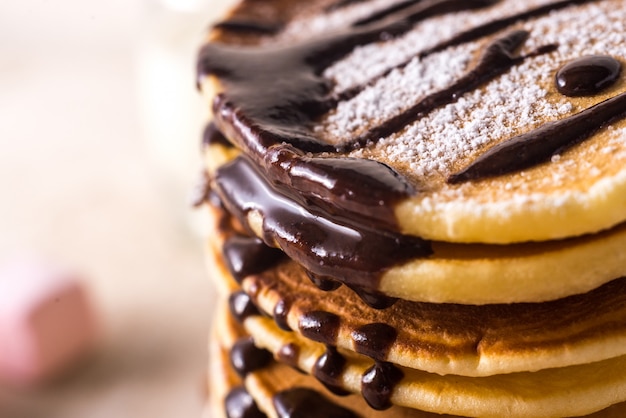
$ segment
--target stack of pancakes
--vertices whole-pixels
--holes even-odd
[[[206,181],[199,201],[211,216],[213,229],[207,244],[211,277],[222,291],[211,340],[210,410],[213,417],[430,417],[435,415],[512,417],[625,416],[626,410],[626,72],[626,4],[623,0],[472,0],[318,0],[312,1],[244,0],[212,29],[198,57],[198,84],[212,111],[205,133]]]

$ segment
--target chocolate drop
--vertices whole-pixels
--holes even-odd
[[[261,314],[250,298],[246,293],[242,291],[237,292],[233,293],[229,296],[229,308],[232,315],[239,323],[243,323],[245,319],[251,316],[260,316]]]
[[[281,362],[290,366],[295,369],[299,369],[298,361],[300,352],[300,347],[292,343],[289,343],[282,346],[277,353],[277,359]]]
[[[230,392],[225,399],[225,410],[227,418],[267,418],[265,414],[260,411],[254,400],[244,387],[237,387]]]
[[[333,291],[337,289],[341,286],[341,282],[335,280],[331,278],[318,275],[314,273],[307,271],[307,275],[313,284],[321,290],[324,291]]]
[[[275,321],[279,328],[286,331],[292,331],[288,323],[288,315],[292,305],[291,301],[284,299],[280,299],[277,303],[274,308],[273,313],[273,317]]]
[[[329,345],[336,345],[341,320],[337,315],[324,311],[312,311],[301,316],[299,320],[299,327],[301,334],[305,337],[317,342],[320,342]]]
[[[313,371],[313,376],[321,382],[328,390],[337,395],[344,396],[349,394],[342,386],[342,376],[346,363],[346,359],[339,353],[335,347],[327,345],[325,353],[316,360]]]
[[[273,359],[272,354],[267,350],[256,347],[252,338],[241,338],[232,346],[230,353],[230,359],[232,367],[238,374],[242,378],[248,374],[255,371],[266,367]]]
[[[564,119],[547,123],[532,131],[511,138],[494,146],[481,155],[463,170],[449,177],[447,181],[452,184],[459,183],[469,180],[478,180],[517,171],[548,161],[552,155],[559,153],[586,139],[615,120],[624,118],[626,114],[626,93],[621,94]]]
[[[394,365],[390,363],[377,361],[373,366],[364,373],[361,380],[361,386],[362,394],[367,403],[374,409],[379,410],[387,409],[392,406],[390,399],[393,392],[396,386],[404,377],[404,373]]]
[[[203,132],[202,139],[202,144],[208,146],[218,144],[229,148],[233,146],[219,130],[213,121],[208,123]]]
[[[396,329],[384,323],[375,323],[362,326],[352,331],[351,335],[354,342],[355,351],[377,360],[386,360],[390,350],[396,339],[398,334]]]
[[[561,68],[556,74],[555,80],[558,91],[563,94],[570,97],[594,95],[611,86],[618,80],[621,73],[621,62],[610,56],[597,55],[579,58],[568,63]]]
[[[284,256],[283,253],[264,244],[261,239],[254,237],[247,237],[238,235],[234,235],[226,240],[223,247],[223,252],[226,263],[231,273],[237,282],[241,283],[244,278],[252,274],[260,273],[276,264]]]
[[[379,292],[368,290],[364,288],[357,286],[351,286],[351,288],[361,299],[365,303],[372,308],[377,310],[386,309],[394,305],[399,299],[391,297],[383,294]]]
[[[304,388],[294,388],[276,394],[273,398],[273,403],[276,411],[279,418],[359,418],[355,413],[334,403],[316,391]]]

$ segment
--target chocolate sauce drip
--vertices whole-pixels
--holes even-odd
[[[529,32],[517,30],[497,39],[487,47],[478,64],[467,74],[450,86],[426,97],[412,107],[356,138],[352,145],[358,148],[399,131],[409,124],[422,117],[439,107],[456,102],[462,95],[477,88],[500,75],[522,61],[522,57],[516,57],[512,54],[528,39]]]
[[[361,388],[362,394],[367,403],[374,409],[379,410],[387,409],[392,406],[390,399],[393,392],[396,386],[404,377],[404,373],[398,368],[392,364],[387,362],[382,362],[376,361],[374,365],[363,374],[361,381]]]
[[[340,282],[328,277],[318,275],[314,273],[307,271],[307,275],[313,284],[321,290],[324,291],[333,291],[337,289],[341,286],[341,282]]]
[[[313,376],[319,380],[328,390],[337,395],[344,396],[350,392],[345,391],[342,386],[342,376],[346,363],[346,359],[339,353],[335,347],[331,346],[327,346],[324,354],[318,358],[314,366],[313,372]]]
[[[391,266],[418,257],[423,257],[431,253],[430,244],[416,237],[406,236],[384,230],[374,229],[354,220],[321,212],[319,207],[308,208],[285,196],[275,189],[247,159],[240,157],[218,169],[215,183],[229,211],[245,225],[248,211],[257,211],[262,214],[263,222],[264,241],[269,245],[277,245],[291,258],[315,274],[331,277],[344,283],[369,289],[376,289],[382,273]]]
[[[228,140],[218,129],[214,122],[209,122],[205,128],[202,135],[202,144],[206,146],[217,144],[229,147],[233,146]]]
[[[336,345],[339,330],[341,322],[340,318],[336,315],[325,311],[312,311],[301,316],[299,320],[299,328],[302,335],[309,339],[329,345]]]
[[[284,26],[283,24],[275,23],[270,23],[232,18],[232,19],[219,22],[212,27],[214,28],[232,32],[267,35],[272,35],[276,34],[282,30]]]
[[[399,299],[393,297],[387,296],[379,292],[371,290],[366,289],[362,287],[356,286],[350,286],[353,291],[359,296],[362,301],[372,308],[377,310],[386,309],[394,305]]]
[[[226,240],[223,247],[223,254],[228,267],[235,280],[239,283],[248,275],[260,273],[278,263],[284,256],[282,252],[264,244],[261,239],[254,237],[247,237],[238,235],[234,235]]]
[[[312,128],[315,120],[330,109],[327,103],[329,92],[329,82],[320,76],[323,70],[352,51],[355,47],[383,40],[406,33],[417,22],[430,16],[484,6],[492,2],[482,0],[467,1],[435,0],[427,2],[417,10],[410,8],[387,19],[344,29],[290,46],[263,48],[243,48],[210,43],[204,46],[200,52],[197,66],[198,84],[205,76],[216,75],[226,87],[224,94],[215,98],[214,111],[217,121],[229,138],[238,140],[258,161],[262,161],[266,151],[273,145],[285,142],[310,152],[329,151],[335,149],[316,138]]]
[[[256,347],[252,338],[241,338],[232,346],[230,353],[230,359],[232,367],[241,378],[252,372],[265,368],[273,359],[272,354],[267,350]]]
[[[242,291],[237,292],[233,293],[229,296],[229,308],[232,315],[239,323],[243,323],[248,317],[255,316],[260,316],[261,314],[257,307],[254,304],[251,299],[246,293]]]
[[[463,170],[449,177],[447,182],[453,184],[471,180],[482,179],[524,169],[549,160],[551,156],[559,153],[576,144],[585,140],[614,121],[626,117],[626,92],[602,102],[577,114],[561,120],[547,123],[539,128],[524,134],[513,137],[491,148],[479,157]]]
[[[273,317],[276,324],[283,330],[288,331],[292,331],[288,323],[288,315],[291,309],[292,303],[291,301],[284,299],[280,299],[276,304],[273,311]]]
[[[488,7],[498,2],[501,0],[406,0],[395,4],[386,9],[384,9],[354,23],[354,27],[367,25],[388,18],[393,18],[393,15],[402,11],[401,19],[416,23],[427,18],[443,14]]]
[[[358,418],[358,415],[349,410],[334,403],[316,391],[304,388],[294,388],[276,394],[273,398],[273,404],[279,418]]]
[[[333,3],[329,6],[324,9],[326,12],[330,12],[343,8],[359,3],[362,3],[369,0],[340,0]]]
[[[351,335],[354,342],[355,351],[370,357],[376,360],[386,360],[388,356],[389,352],[397,337],[397,330],[389,325],[382,323],[375,323],[362,326],[352,331]]]
[[[244,387],[238,387],[234,389],[226,396],[224,405],[227,418],[266,418],[266,415],[259,410],[254,400]]]
[[[277,353],[277,359],[281,362],[290,366],[295,369],[299,370],[298,360],[300,353],[300,347],[292,343],[288,343],[280,347],[279,351]]]
[[[614,84],[619,78],[622,66],[620,62],[611,56],[601,56],[597,55],[583,57],[570,62],[563,66],[556,74],[555,80],[558,91],[564,95],[573,97],[580,96],[590,96],[598,93]]]
[[[290,145],[273,146],[264,157],[268,176],[272,181],[287,186],[289,190],[297,190],[288,196],[306,206],[314,206],[320,208],[332,215],[339,215],[348,212],[353,219],[361,219],[373,226],[380,226],[386,229],[397,229],[393,204],[416,192],[412,186],[407,183],[405,179],[387,165],[371,160],[354,158],[308,157]],[[361,191],[367,189],[367,194]]]

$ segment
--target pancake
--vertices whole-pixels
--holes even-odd
[[[227,27],[211,34],[212,41],[199,53],[199,85],[213,107],[216,125],[273,180],[291,189],[285,170],[316,157],[333,158],[355,157],[375,168],[374,180],[363,174],[349,197],[334,194],[333,190],[316,198],[353,216],[370,216],[360,210],[369,205],[382,171],[390,170],[402,186],[392,196],[375,194],[401,232],[432,240],[451,242],[505,243],[552,240],[594,233],[626,221],[626,177],[624,143],[626,128],[623,111],[626,85],[620,69],[626,59],[623,24],[626,12],[620,0],[588,1],[531,1],[522,3],[511,1],[403,2],[400,8],[377,3],[364,19],[352,6],[325,14],[326,1],[313,2],[304,9],[278,1],[263,1],[263,9],[280,10],[287,18],[273,35],[239,29],[233,37]],[[601,54],[612,57],[618,68],[608,84],[579,96],[560,92],[555,83],[555,74],[566,65],[582,57]],[[318,186],[332,181],[333,171],[321,168],[319,178],[303,178],[315,184],[297,188],[298,193],[318,194]],[[244,1],[231,18],[255,6]],[[523,152],[510,147],[522,141]],[[257,47],[241,48],[256,39]],[[272,164],[278,158],[290,163]],[[484,72],[486,62],[493,71]]]
[[[626,224],[622,224],[600,233],[562,240],[508,245],[460,244],[441,242],[432,242],[432,255],[417,258],[389,268],[382,274],[372,290],[393,297],[407,300],[444,303],[485,304],[547,301],[587,292],[626,274]],[[232,147],[212,143],[204,147],[207,170],[214,175],[223,166],[240,154]],[[254,217],[250,227],[254,232],[263,230]]]
[[[498,417],[535,417],[578,416],[593,413],[617,403],[626,401],[626,356],[611,359],[600,362],[555,369],[480,377],[469,377],[449,375],[443,376],[400,367],[391,364],[353,356],[352,352],[338,351],[345,363],[338,378],[330,379],[336,387],[354,393],[366,394],[363,389],[364,376],[376,373],[375,384],[369,399],[377,408],[384,407],[387,401],[393,404],[421,410],[465,416]],[[289,345],[297,347],[299,367],[310,374],[316,373],[316,366],[327,353],[324,344],[302,339],[296,334],[280,330],[271,319],[259,316],[246,318],[245,327],[258,345],[278,355],[282,347]],[[383,394],[389,387],[393,388],[389,398]],[[401,375],[399,381],[394,380]]]
[[[390,340],[379,347],[378,359],[433,373],[472,376],[480,376],[554,368],[599,361],[626,354],[626,278],[617,279],[588,293],[542,303],[478,305],[420,303],[401,300],[384,310],[374,309],[357,297],[351,289],[343,286],[331,292],[324,292],[313,284],[304,269],[292,260],[284,259],[260,272],[240,278],[241,285],[265,314],[276,318],[283,328],[302,332],[302,323],[314,313],[323,312],[338,319],[335,340],[327,343],[349,350],[358,351],[357,341],[369,335],[364,331],[374,324],[384,324],[392,333]],[[214,245],[208,257],[212,261],[212,278],[226,297],[239,287],[221,255],[215,252],[221,245]],[[243,263],[241,253],[236,253],[231,264]],[[220,242],[221,233],[216,229],[212,242]],[[215,218],[219,217],[220,210],[208,208]],[[253,257],[245,263],[258,264],[257,258]]]
[[[226,396],[216,396],[211,403],[213,410],[224,414],[224,400],[232,390],[240,391],[243,386],[249,395],[253,397],[258,408],[269,417],[291,418],[302,418],[305,410],[311,418],[317,417],[322,418],[332,417],[337,418],[381,418],[385,417],[406,418],[434,418],[442,415],[394,406],[384,411],[377,411],[368,407],[364,400],[354,396],[348,397],[336,395],[330,392],[319,382],[313,378],[296,370],[285,364],[272,360],[260,367],[250,367],[245,376],[245,382],[234,372],[232,359],[233,347],[241,341],[246,341],[250,336],[231,315],[224,306],[220,307],[214,320],[215,329],[219,330],[211,341],[212,351],[210,375],[213,387],[220,392],[226,391]],[[276,407],[281,399],[284,401],[280,412],[277,412]],[[302,406],[294,405],[294,401],[304,402]],[[284,411],[292,408],[297,410],[289,412]],[[343,415],[350,411],[353,415]],[[308,407],[314,410],[302,409]]]
[[[353,396],[338,396],[330,392],[321,384],[310,376],[297,371],[283,363],[272,361],[263,367],[250,371],[245,378],[245,390],[254,400],[259,409],[272,418],[318,417],[377,418],[389,417],[400,418],[420,418],[453,417],[452,415],[443,415],[394,406],[384,411],[373,410],[360,398]],[[242,380],[235,374],[229,359],[229,352],[237,342],[248,335],[232,317],[221,306],[215,319],[215,329],[222,330],[211,339],[211,366],[210,373],[212,390],[225,395],[212,397],[210,404],[213,415],[206,415],[212,417],[226,417],[223,399],[234,390],[242,392]],[[588,416],[596,418],[620,418],[626,410],[626,404],[618,404]],[[320,406],[344,408],[338,413],[330,414]],[[283,400],[282,404],[275,399]],[[347,415],[349,410],[353,415]],[[277,404],[280,408],[277,412]]]
[[[622,0],[471,0],[317,0],[303,3],[280,0],[244,0],[211,30],[198,55],[198,85],[213,113],[203,137],[208,182],[201,201],[206,203],[216,228],[208,238],[210,273],[232,312],[219,316],[214,336],[241,377],[237,389],[217,393],[227,408],[258,407],[265,415],[285,417],[286,402],[320,406],[327,416],[378,416],[423,415],[542,417],[620,414],[626,397],[626,170],[626,6]],[[334,393],[353,393],[354,403],[322,393],[320,383]],[[244,414],[230,410],[228,418]]]

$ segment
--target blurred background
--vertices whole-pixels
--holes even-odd
[[[191,209],[190,197],[200,171],[199,146],[206,110],[194,87],[194,55],[212,19],[225,9],[227,1],[217,0],[28,0],[0,2],[0,266],[21,254],[46,260],[74,272],[80,285],[85,288],[100,325],[96,348],[79,364],[50,382],[25,388],[6,382],[0,384],[0,418],[145,417],[199,417],[206,392],[207,337],[214,294],[205,274],[201,238],[203,233],[202,216]],[[7,285],[24,278],[0,274],[0,290],[10,296]]]

